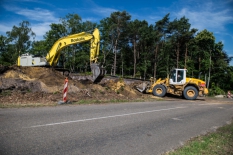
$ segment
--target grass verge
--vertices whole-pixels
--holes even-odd
[[[231,121],[231,123],[222,127],[218,128],[215,132],[206,134],[206,135],[196,137],[187,142],[185,145],[171,152],[168,152],[164,154],[167,155],[233,155],[233,121]]]
[[[153,101],[154,103],[155,99],[151,100],[140,99],[140,98],[138,99],[129,100],[125,99],[118,99],[102,100],[85,100],[73,101],[69,102],[66,104],[61,104],[64,105],[70,104],[73,105],[78,105],[95,104],[102,104],[113,103],[117,103],[134,102],[138,102]],[[58,101],[57,102],[53,102],[35,103],[0,103],[0,108],[16,108],[33,107],[38,107],[55,106],[59,106]],[[157,99],[160,101],[163,101],[161,100]]]
[[[57,103],[12,103],[8,104],[6,103],[2,103],[4,104],[0,104],[0,108],[19,108],[34,107],[40,107],[53,106],[57,106]]]

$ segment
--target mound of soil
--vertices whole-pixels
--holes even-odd
[[[39,67],[20,67],[16,66],[6,67],[2,68],[0,65],[0,104],[31,104],[35,103],[42,104],[52,104],[56,103],[62,99],[63,93],[64,81],[65,77],[60,72],[55,70],[51,68]],[[68,92],[67,97],[69,101],[74,102],[88,100],[101,103],[101,102],[117,100],[134,100],[140,98],[144,98],[145,96],[133,88],[139,83],[137,82],[127,82],[123,79],[105,77],[99,84],[94,84],[90,81],[86,79],[82,80],[75,80],[79,78],[72,77],[68,77]]]

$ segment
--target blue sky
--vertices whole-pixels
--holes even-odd
[[[64,1],[58,0],[0,0],[0,34],[5,35],[5,31],[10,31],[14,25],[18,26],[18,24],[24,20],[29,21],[32,29],[37,34],[36,40],[40,40],[43,39],[43,35],[50,29],[49,25],[52,23],[59,23],[59,19],[66,16],[69,13],[73,14],[74,13],[78,14],[82,19],[83,22],[87,20],[98,23],[102,19],[110,16],[111,13],[117,11],[125,11],[130,14],[132,19],[146,20],[149,24],[153,24],[164,17],[168,13],[170,13],[170,21],[176,18],[178,19],[184,16],[189,19],[192,28],[196,28],[200,31],[206,29],[211,32],[213,32],[217,42],[222,41],[224,45],[224,51],[226,51],[229,56],[233,56],[233,0],[68,0]],[[233,60],[230,64],[233,65]]]

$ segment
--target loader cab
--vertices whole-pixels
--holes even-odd
[[[172,71],[171,69],[169,83],[175,85],[182,85],[186,83],[186,71],[188,70],[184,69],[173,69]]]

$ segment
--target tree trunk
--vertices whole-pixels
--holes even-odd
[[[198,67],[200,68],[198,68],[200,73],[201,69],[201,60],[200,51],[198,54],[198,63],[199,61]],[[203,51],[202,49],[201,51]]]
[[[122,66],[122,78],[124,75],[124,65],[123,54],[121,53]]]
[[[115,77],[116,73],[116,67],[117,53],[117,40],[116,40],[114,48],[114,59],[113,70],[113,74]]]
[[[154,68],[154,77],[153,75],[154,79],[156,78],[157,66],[157,61],[158,49],[158,45],[157,43],[155,51],[155,55]]]
[[[209,74],[208,78],[207,89],[209,89],[210,78],[211,66],[211,52],[210,50],[210,55],[209,62],[210,60],[209,70]]]
[[[179,68],[179,44],[178,42],[177,51],[176,50],[177,57],[176,61],[177,65],[177,68]]]
[[[144,75],[143,73],[144,77],[144,81],[146,78],[147,67],[147,63],[145,59],[144,61],[144,66],[145,64],[144,69]]]
[[[154,80],[156,77],[157,67],[157,63],[155,61],[154,66]]]
[[[185,63],[184,68],[186,68],[187,56],[188,51],[187,44],[186,44],[185,57]]]
[[[105,64],[106,60],[106,53],[103,49],[103,64]]]
[[[198,59],[199,63],[199,72],[201,69],[201,59],[200,54]]]
[[[136,70],[136,59],[137,55],[136,50],[136,42],[135,39],[133,44],[134,48],[134,69],[133,78],[135,78]]]

